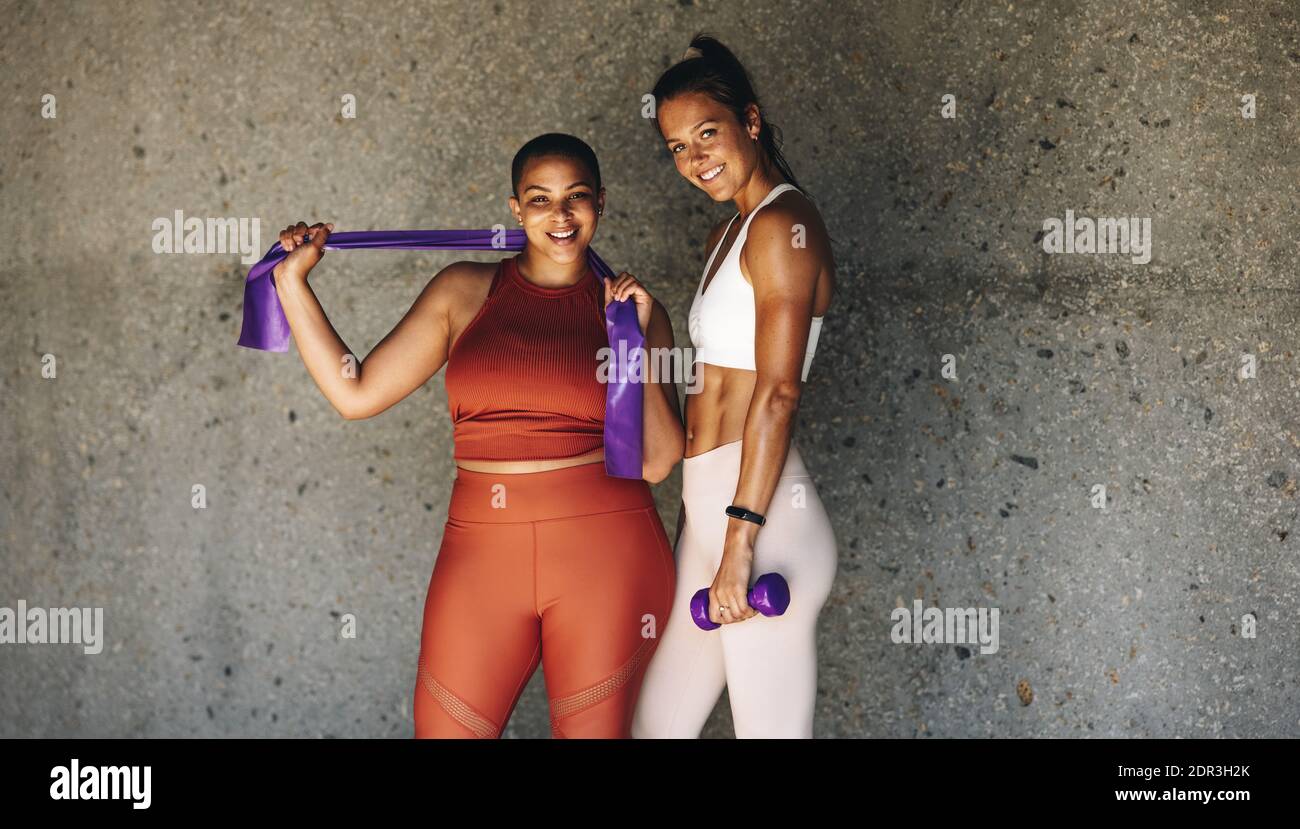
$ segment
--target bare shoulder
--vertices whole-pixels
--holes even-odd
[[[781,194],[761,210],[753,218],[741,257],[742,274],[752,283],[755,271],[769,284],[782,283],[812,287],[815,315],[823,315],[830,308],[836,289],[835,264],[830,237],[819,210],[803,193],[793,190]]]
[[[831,241],[819,210],[804,194],[794,189],[781,194],[757,213],[750,225],[749,239],[770,239],[777,238],[786,243],[797,233],[804,237],[806,248],[814,250],[823,249],[829,254]],[[801,246],[789,246],[794,250]]]
[[[425,290],[432,294],[437,303],[455,315],[467,307],[475,308],[485,300],[495,272],[498,266],[498,262],[482,262],[458,261],[448,265],[433,276]]]
[[[498,266],[499,262],[484,262],[458,261],[445,266],[430,281],[440,285],[439,289],[449,292],[473,292],[480,286],[486,291]]]
[[[430,282],[428,289],[438,295],[437,303],[442,310],[445,329],[448,333],[449,343],[454,343],[464,329],[478,314],[486,302],[493,278],[500,262],[481,262],[459,261],[450,264],[438,272]]]

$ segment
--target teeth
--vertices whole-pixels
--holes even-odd
[[[701,175],[701,178],[706,181],[711,180],[719,174],[723,168],[722,164],[706,172]]]
[[[561,239],[572,237],[576,232],[576,228],[563,232],[548,232],[548,234],[554,238]]]

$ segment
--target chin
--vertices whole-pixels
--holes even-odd
[[[694,184],[709,196],[714,201],[718,203],[724,203],[732,200],[740,188],[731,184],[729,181],[711,182],[714,186],[710,187],[695,179]]]
[[[548,257],[557,264],[564,265],[571,264],[585,257],[587,249],[587,244],[580,242],[570,247],[560,248],[554,245],[548,245],[546,249]]]

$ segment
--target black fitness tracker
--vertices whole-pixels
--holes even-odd
[[[734,505],[730,505],[725,508],[726,515],[740,519],[749,521],[761,526],[765,523],[766,518],[762,515]]]

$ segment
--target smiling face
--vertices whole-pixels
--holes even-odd
[[[759,133],[760,123],[757,107],[750,103],[747,113],[751,122],[747,125],[740,124],[730,109],[703,92],[691,92],[666,100],[657,107],[658,126],[679,173],[718,202],[731,200],[748,181],[760,161],[761,148],[755,139]]]
[[[524,166],[519,183],[519,196],[509,198],[510,207],[517,220],[521,219],[529,244],[558,264],[571,264],[585,255],[598,223],[598,211],[604,207],[604,188],[596,192],[593,172],[579,160],[563,156],[548,155],[533,158]]]

